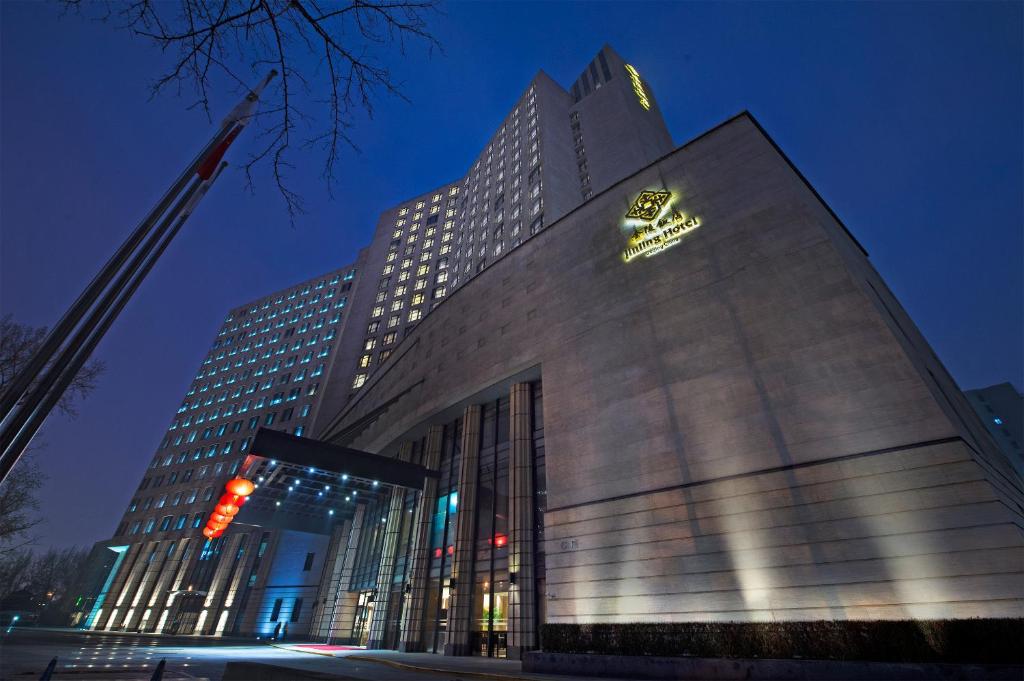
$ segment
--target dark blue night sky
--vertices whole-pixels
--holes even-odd
[[[412,102],[382,99],[373,118],[352,131],[363,152],[346,157],[334,201],[324,191],[317,166],[296,169],[309,212],[291,227],[278,196],[265,181],[254,196],[245,192],[240,171],[228,169],[98,350],[109,369],[75,421],[54,417],[44,429],[40,462],[49,475],[40,545],[88,544],[110,536],[227,308],[348,263],[370,238],[378,213],[400,200],[461,176],[539,68],[566,86],[607,41],[650,81],[677,145],[748,108],[853,232],[963,389],[1005,381],[1024,384],[1022,267],[1024,210],[1022,82],[1022,3],[647,4],[607,3],[447,4],[432,25],[446,52],[430,56],[415,46],[390,64]],[[0,308],[26,324],[52,324],[213,130],[204,115],[171,96],[150,100],[148,86],[164,62],[157,49],[109,25],[62,14],[55,3],[0,3],[2,22],[2,174],[0,178]],[[255,141],[247,134],[228,157],[238,165]],[[227,92],[213,111],[218,120],[235,102]]]

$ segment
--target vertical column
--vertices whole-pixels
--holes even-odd
[[[152,615],[152,609],[147,605],[156,587],[158,579],[170,561],[171,556],[168,550],[168,541],[164,540],[156,543],[153,547],[152,556],[146,557],[147,565],[131,602],[129,611],[130,615],[124,621],[123,628],[127,631],[142,631],[148,624],[148,620]]]
[[[137,585],[137,581],[146,565],[145,558],[152,549],[153,541],[143,541],[129,549],[130,564],[126,558],[127,565],[123,581],[119,575],[118,595],[111,608],[103,626],[96,626],[100,629],[114,630],[125,617],[126,612],[130,607],[130,602],[126,602],[127,597],[133,592]]]
[[[318,589],[318,599],[310,627],[310,638],[317,640],[325,639],[330,636],[330,630],[339,590],[341,586],[340,581],[341,572],[343,568],[348,538],[352,528],[352,520],[346,520],[341,524],[333,529]]]
[[[510,405],[509,538],[509,569],[510,573],[507,656],[511,659],[520,659],[524,651],[536,648],[536,601],[534,567],[534,509],[531,392],[529,383],[517,383],[511,387]]]
[[[177,565],[173,576],[166,589],[157,594],[157,600],[154,606],[160,613],[153,633],[164,633],[168,623],[173,604],[187,569],[193,557],[190,549],[194,539],[186,537],[179,542]]]
[[[383,541],[380,566],[377,581],[373,615],[370,626],[367,649],[384,648],[386,631],[399,536],[403,519],[403,512],[405,493],[405,488],[392,487],[389,510],[386,518],[385,533]],[[397,458],[401,461],[409,461],[413,442],[406,442],[401,445]]]
[[[234,532],[225,536],[218,563],[208,588],[199,622],[194,633],[199,634],[212,634],[216,633],[220,617],[220,605],[227,590],[230,577],[236,566],[240,546],[245,532]]]
[[[327,643],[331,642],[332,638],[338,638],[340,643],[356,643],[351,638],[357,612],[359,594],[347,591],[350,585],[364,520],[366,505],[361,503],[357,507],[352,520],[351,529],[349,533],[336,594],[331,615]]]
[[[456,537],[451,576],[451,591],[447,629],[447,639],[444,650],[444,655],[468,655],[470,651],[470,633],[472,614],[472,598],[474,581],[473,566],[475,552],[477,485],[479,469],[481,410],[480,405],[470,405],[464,411],[460,470],[457,494]]]
[[[409,573],[409,590],[403,614],[401,638],[399,650],[403,652],[419,652],[425,649],[422,638],[424,610],[428,584],[428,570],[430,559],[430,535],[432,518],[437,501],[438,481],[437,477],[426,477],[424,482],[418,505],[410,558],[411,566]],[[430,427],[428,431],[422,465],[430,471],[438,471],[440,460],[444,426],[436,425]]]

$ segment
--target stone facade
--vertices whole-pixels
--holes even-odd
[[[594,197],[462,286],[413,329],[338,418],[347,446],[394,456],[402,445],[495,389],[506,394],[524,377],[543,380],[546,449],[545,594],[536,594],[546,622],[903,618],[1020,616],[1024,610],[1024,495],[1020,478],[993,449],[955,384],[870,264],[861,247],[750,116],[742,113]],[[622,219],[642,191],[669,190],[674,208],[700,221],[670,250],[625,262],[622,255],[629,236]],[[450,636],[462,627],[461,580],[449,616]]]

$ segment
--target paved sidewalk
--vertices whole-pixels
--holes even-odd
[[[389,650],[327,650],[315,644],[276,644],[276,647],[319,655],[327,655],[356,661],[371,662],[402,670],[437,674],[468,679],[479,679],[487,681],[617,681],[607,678],[538,674],[522,672],[521,661],[471,656],[465,657],[446,656],[428,653],[405,653]]]

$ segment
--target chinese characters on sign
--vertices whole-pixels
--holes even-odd
[[[679,243],[683,235],[695,229],[702,224],[696,216],[688,216],[673,208],[670,203],[671,193],[667,191],[642,191],[626,215],[631,231],[627,248],[623,252],[623,257],[626,262],[640,256],[650,257]]]
[[[650,107],[650,103],[638,73],[632,65],[627,64],[625,67],[630,78],[635,93],[641,106],[647,111]]]

